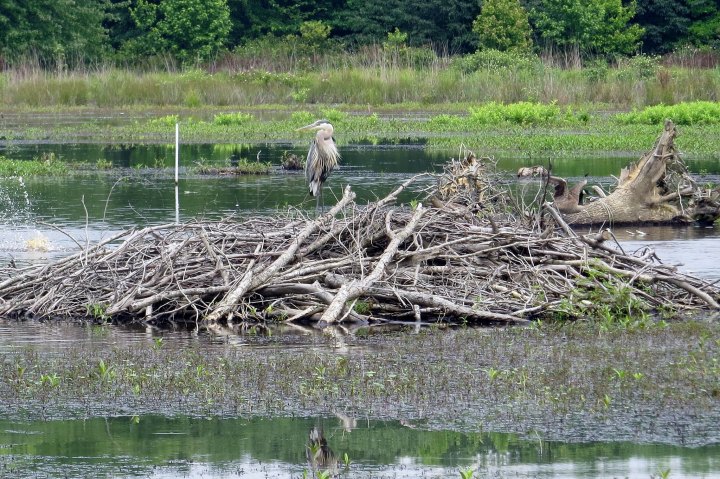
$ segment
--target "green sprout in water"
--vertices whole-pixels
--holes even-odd
[[[467,468],[469,469],[459,471],[461,479],[471,479],[473,476],[475,471],[471,468]]]
[[[100,303],[92,303],[87,305],[86,309],[88,314],[94,318],[103,322],[107,322],[109,320],[109,316],[106,313],[107,305]]]

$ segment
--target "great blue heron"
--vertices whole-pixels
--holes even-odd
[[[333,137],[334,128],[326,119],[318,120],[311,124],[298,129],[298,131],[305,130],[317,130],[315,137],[311,143],[306,159],[305,172],[310,194],[316,197],[316,209],[319,209],[322,202],[322,188],[323,184],[333,170],[338,164],[340,156]]]

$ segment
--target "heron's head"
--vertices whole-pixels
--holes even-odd
[[[296,131],[317,130],[325,128],[332,128],[332,126],[328,120],[323,119],[315,121],[311,124],[302,127],[297,129]]]

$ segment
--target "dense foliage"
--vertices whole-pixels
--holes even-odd
[[[432,46],[433,50],[457,54],[473,53],[478,47],[505,50],[530,49],[538,53],[551,51],[584,59],[598,55],[608,58],[637,53],[667,53],[685,45],[712,50],[720,45],[720,4],[714,0],[602,0],[595,2],[576,0],[417,0],[410,2],[399,0],[269,0],[261,2],[245,0],[0,0],[0,67],[32,59],[44,66],[60,68],[97,61],[121,61],[133,64],[152,58],[189,63],[217,58],[224,52],[241,52],[264,40],[264,45],[282,43],[292,50],[296,45],[349,51],[386,42],[390,32],[406,35],[406,47]]]
[[[523,8],[518,0],[486,0],[483,4],[480,14],[473,23],[473,30],[479,37],[481,47],[503,51],[527,51],[531,46],[531,30],[527,11]]]

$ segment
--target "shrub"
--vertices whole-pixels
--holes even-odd
[[[508,70],[528,70],[539,69],[541,65],[539,59],[536,57],[516,52],[503,52],[492,49],[486,49],[472,54],[457,58],[452,63],[453,67],[465,73],[470,73],[478,71],[500,72]]]
[[[546,125],[560,122],[567,119],[562,113],[560,107],[553,103],[549,104],[545,104],[525,102],[520,102],[507,105],[503,105],[495,102],[491,102],[475,108],[470,108],[470,120],[477,124],[486,124],[509,123],[523,125]]]
[[[618,64],[618,68],[616,72],[617,77],[622,80],[634,80],[638,79],[645,80],[651,79],[655,77],[660,68],[660,62],[661,58],[657,56],[639,54],[629,58],[621,60]]]
[[[254,118],[253,114],[246,113],[236,112],[238,113],[221,113],[214,116],[213,123],[216,125],[240,125],[245,124],[253,120]]]
[[[623,113],[616,115],[615,120],[622,124],[641,124],[662,125],[666,119],[670,119],[677,124],[682,125],[695,125],[700,124],[707,125],[720,123],[720,102],[697,101],[699,102],[687,102],[674,105],[657,105],[649,107],[639,111],[633,111],[629,113]]]

